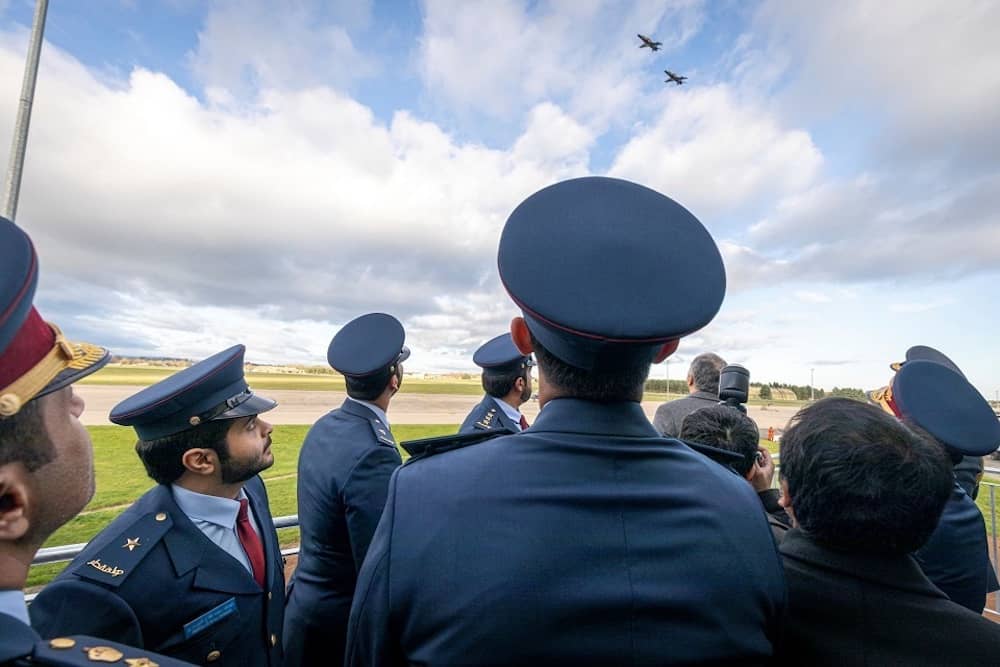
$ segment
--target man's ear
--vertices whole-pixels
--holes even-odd
[[[793,500],[790,496],[787,481],[782,479],[780,484],[781,494],[778,501],[779,505],[783,508],[792,520],[794,526],[798,526],[793,507]]]
[[[29,512],[31,508],[31,500],[29,490],[29,474],[22,464],[16,462],[0,466],[0,541],[10,542],[18,540],[25,536],[28,532],[30,527]]]
[[[510,326],[510,332],[514,343],[520,353],[526,356],[532,354],[534,350],[531,339],[531,335],[524,318],[519,316],[512,319]]]
[[[653,363],[659,363],[663,361],[673,354],[678,349],[679,343],[679,339],[666,342],[661,347],[654,358]]]
[[[192,448],[184,452],[181,460],[183,465],[187,470],[199,475],[212,475],[220,466],[220,462],[218,454],[215,450],[207,448]]]

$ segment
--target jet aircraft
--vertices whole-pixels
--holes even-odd
[[[662,46],[662,42],[656,41],[649,37],[638,33],[638,36],[643,43],[638,48],[644,48],[649,47],[653,52],[658,51],[661,46]]]
[[[688,77],[675,74],[669,70],[664,70],[664,72],[669,78],[663,82],[665,83],[669,83],[673,82],[677,85],[682,85]]]

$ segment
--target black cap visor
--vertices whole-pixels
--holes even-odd
[[[260,414],[269,411],[277,406],[277,402],[271,399],[251,393],[249,397],[230,408],[210,418],[212,420],[218,420],[231,419]]]

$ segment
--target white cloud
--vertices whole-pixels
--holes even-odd
[[[796,290],[793,294],[796,299],[804,303],[815,304],[821,304],[830,303],[833,299],[827,294],[813,291],[803,290]]]
[[[992,129],[1000,102],[1000,43],[995,37],[1000,20],[1000,4],[978,0],[959,0],[949,3],[854,0],[832,4],[771,0],[760,5],[753,27],[763,45],[756,64],[772,58],[789,62],[798,75],[786,95],[789,108],[826,116],[859,108],[882,118],[884,147],[898,160],[912,162],[916,159],[939,165],[945,163],[964,169],[975,163],[995,163],[1000,143]]]
[[[465,303],[508,305],[495,276],[496,244],[505,217],[526,195],[559,179],[586,173],[592,134],[554,104],[541,104],[526,116],[524,132],[507,151],[457,141],[437,125],[400,111],[387,126],[377,121],[368,108],[326,87],[294,91],[265,90],[252,110],[204,105],[162,75],[137,68],[128,79],[107,85],[54,46],[46,45],[18,219],[36,240],[44,267],[56,267],[69,280],[86,286],[76,305],[85,311],[88,293],[104,290],[162,305],[166,317],[152,317],[141,327],[148,311],[123,302],[109,305],[103,321],[159,349],[173,340],[180,354],[197,339],[215,340],[171,313],[190,304],[196,319],[248,321],[248,332],[313,321],[323,330],[363,312],[382,309],[423,327],[421,316],[450,316],[451,328],[427,334],[430,347],[442,347],[453,332],[462,345],[496,335],[500,319],[476,324]],[[9,81],[19,77],[24,57],[0,36],[0,74]],[[14,99],[0,100],[0,123],[12,124]],[[277,334],[259,355],[281,356],[285,343]],[[43,283],[56,278],[43,268]]]
[[[455,2],[429,0],[425,7],[424,29],[420,47],[420,69],[426,88],[450,108],[479,112],[498,119],[514,115],[545,100],[555,100],[589,123],[601,124],[630,115],[646,78],[658,80],[657,62],[648,49],[638,50],[637,29],[654,35],[665,44],[661,53],[668,53],[686,43],[699,29],[704,18],[699,0],[664,2],[642,1],[627,5],[609,1],[528,3],[516,0]]]
[[[198,36],[198,48],[188,56],[192,69],[213,99],[240,102],[252,102],[259,92],[275,88],[291,90],[318,85],[346,86],[358,79],[378,73],[378,63],[358,50],[350,35],[349,29],[365,27],[370,19],[371,2],[367,0],[342,3],[323,3],[310,0],[287,0],[278,7],[262,0],[224,0],[213,5]]]
[[[718,215],[801,190],[812,184],[824,162],[822,156],[806,131],[783,128],[771,113],[735,98],[731,89],[724,85],[671,91],[662,94],[663,111],[649,126],[638,129],[616,158],[609,174],[642,182],[675,198],[700,216]]]
[[[928,312],[951,305],[955,302],[951,300],[941,300],[930,302],[930,301],[899,303],[890,304],[888,308],[891,313],[900,314],[916,314]]]
[[[748,235],[751,247],[768,249],[759,253],[763,263],[780,257],[789,268],[786,277],[832,280],[863,281],[903,280],[908,282],[943,279],[994,271],[1000,262],[1000,173],[977,180],[949,186],[944,184],[915,198],[898,183],[886,178],[874,178],[864,175],[851,181],[826,183],[780,201],[770,216],[751,227]]]

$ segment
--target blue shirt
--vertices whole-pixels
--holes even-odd
[[[240,506],[239,500],[247,498],[242,488],[236,500],[197,493],[178,485],[170,486],[175,501],[182,511],[206,537],[243,565],[251,575],[253,574],[251,565],[236,531],[236,524]],[[261,535],[252,509],[248,502],[248,513],[251,525],[256,533]]]
[[[29,617],[23,591],[19,590],[2,590],[0,593],[0,613],[10,615],[26,624],[30,625]]]
[[[494,401],[500,408],[514,423],[517,427],[519,431],[522,430],[520,423],[522,416],[519,410],[515,408],[502,399],[494,397]]]

